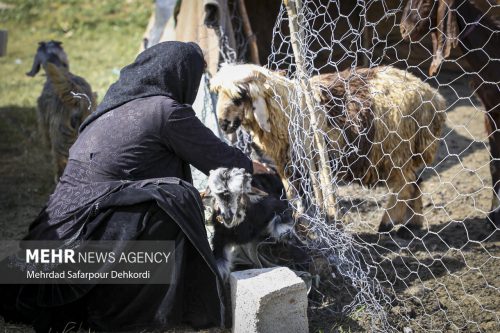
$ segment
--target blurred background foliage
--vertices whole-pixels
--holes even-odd
[[[119,69],[132,61],[136,56],[153,7],[153,1],[124,0],[0,0],[0,29],[8,30],[9,38],[6,57],[0,57],[0,107],[11,105],[27,107],[36,105],[36,99],[41,91],[44,79],[42,74],[33,79],[24,74],[30,69],[39,41],[55,39],[62,41],[70,62],[70,69],[74,74],[84,77],[90,84],[101,100],[110,84],[117,79]]]

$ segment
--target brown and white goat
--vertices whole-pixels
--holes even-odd
[[[490,170],[492,178],[493,196],[490,219],[500,226],[500,84],[500,24],[493,18],[484,13],[468,0],[409,0],[404,9],[400,28],[403,39],[417,41],[430,34],[433,44],[433,59],[429,71],[429,75],[434,75],[438,70],[443,60],[449,57],[452,48],[459,46],[471,68],[474,74],[470,84],[484,106],[486,112],[485,119],[485,125],[489,140],[490,148]]]
[[[441,130],[445,120],[445,102],[442,96],[429,85],[407,72],[390,67],[373,68],[314,76],[310,81],[316,102],[326,110],[327,120],[320,129],[328,136],[329,157],[333,160],[340,160],[343,167],[336,171],[340,179],[349,181],[354,180],[368,186],[386,183],[391,193],[387,208],[379,227],[379,231],[389,231],[394,224],[405,223],[409,226],[420,227],[422,222],[422,195],[416,181],[422,168],[431,164],[437,150]],[[295,194],[289,181],[294,182],[293,175],[285,171],[291,160],[288,113],[297,89],[296,82],[277,73],[255,65],[225,65],[211,80],[212,89],[219,94],[217,109],[219,123],[225,132],[232,132],[241,125],[252,132],[255,143],[274,160],[290,200]],[[355,146],[357,153],[346,155],[341,153],[347,145]]]
[[[69,72],[68,58],[61,45],[63,43],[56,41],[40,42],[31,71],[25,74],[33,77],[38,73],[41,67],[45,69],[46,79],[42,92],[37,101],[37,109],[39,129],[46,142],[50,146],[56,182],[62,174],[67,163],[70,148],[77,138],[79,126],[95,106],[96,95],[92,93],[90,85],[84,79]],[[81,96],[82,93],[87,97]]]

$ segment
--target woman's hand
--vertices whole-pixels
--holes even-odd
[[[258,161],[254,160],[253,161],[253,174],[275,174],[274,170],[267,165],[266,163],[262,163]]]

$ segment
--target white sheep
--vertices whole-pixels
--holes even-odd
[[[343,162],[336,172],[339,178],[346,181],[357,181],[366,186],[386,184],[390,191],[390,198],[378,231],[387,231],[397,224],[404,223],[409,227],[420,227],[422,223],[422,195],[417,182],[418,174],[422,168],[431,164],[436,154],[442,127],[445,121],[445,100],[433,87],[407,72],[391,67],[379,67],[319,75],[311,78],[310,83],[315,101],[324,107],[322,112],[326,112],[327,118],[321,129],[327,136],[329,159]],[[218,93],[217,114],[221,128],[228,133],[233,132],[241,125],[252,133],[255,143],[274,160],[290,200],[295,194],[289,180],[294,181],[293,175],[285,170],[291,159],[288,113],[292,102],[297,95],[298,82],[287,78],[279,73],[251,64],[223,65],[211,82],[211,89]],[[346,146],[355,147],[356,154],[343,154]]]

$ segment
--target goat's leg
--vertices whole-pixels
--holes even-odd
[[[223,280],[226,281],[228,278],[231,272],[233,260],[233,246],[224,242],[223,236],[216,232],[215,233],[212,241],[213,243],[213,252],[216,262],[217,268]]]
[[[497,115],[498,120],[495,120],[495,125],[498,130],[496,130],[489,136],[490,152],[490,169],[492,180],[493,193],[492,197],[491,210],[489,217],[493,223],[494,222],[498,227],[500,224],[500,160],[500,126],[500,116]],[[490,122],[492,121],[490,118]]]
[[[423,205],[422,194],[418,182],[417,183],[407,184],[407,186],[410,186],[411,196],[407,202],[410,208],[406,210],[406,214],[405,218],[406,222],[405,226],[407,226],[409,230],[414,230],[422,228],[423,223]]]
[[[225,281],[228,279],[232,269],[233,264],[233,246],[229,245],[225,245],[223,249],[222,254],[219,258],[216,259],[216,262],[218,270],[223,280]]]
[[[472,80],[471,85],[475,89],[487,112],[485,116],[485,125],[490,147],[490,171],[492,180],[493,194],[492,198],[491,211],[489,215],[490,220],[497,225],[500,225],[500,91],[497,85],[487,84],[476,80]]]

